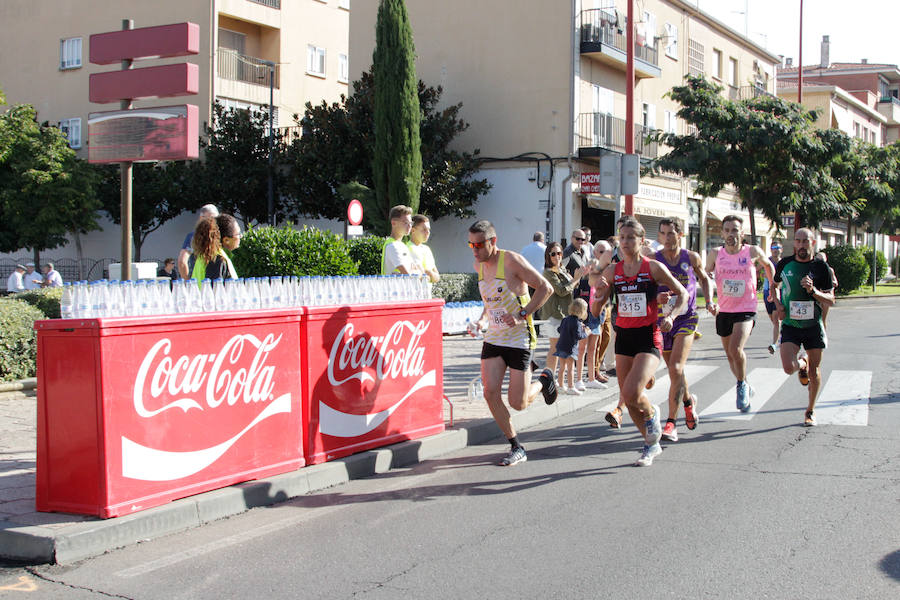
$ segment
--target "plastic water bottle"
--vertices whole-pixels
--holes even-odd
[[[467,393],[468,400],[471,402],[479,402],[483,397],[483,387],[480,375],[479,377],[472,378],[468,386]]]
[[[202,312],[203,309],[202,304],[201,293],[196,279],[189,279],[185,287],[187,302],[186,304],[187,308],[186,312],[193,313]]]
[[[200,292],[202,308],[202,312],[215,312],[215,300],[213,290],[213,286],[211,280],[206,278],[201,282]]]
[[[62,319],[68,319],[73,318],[74,306],[74,295],[71,282],[64,283],[62,295],[60,301],[60,313]]]

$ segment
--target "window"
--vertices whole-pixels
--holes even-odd
[[[246,110],[251,112],[255,112],[268,114],[269,106],[253,103],[217,96],[216,100],[221,104],[226,111],[233,110]],[[275,106],[272,113],[274,127],[277,129],[279,126],[279,108]],[[266,122],[266,131],[268,131],[268,122]]]
[[[677,119],[675,111],[670,111],[666,110],[665,113],[665,133],[676,134],[677,132]]]
[[[723,55],[721,50],[717,49],[713,49],[712,68],[712,76],[716,79],[721,81],[723,78]]]
[[[665,23],[665,41],[666,39],[665,55],[673,59],[678,60],[678,31],[677,26],[669,23]]]
[[[642,124],[645,128],[654,129],[656,128],[656,120],[655,105],[647,103],[643,103],[642,108]]]
[[[69,146],[74,149],[77,149],[81,147],[81,118],[62,119],[59,123],[59,128],[67,137]]]
[[[307,73],[320,76],[325,76],[325,65],[326,49],[310,45],[308,45],[307,62]]]
[[[349,81],[349,71],[348,56],[345,54],[339,54],[339,73],[338,80],[345,83]]]
[[[705,50],[704,46],[696,40],[691,39],[688,43],[688,74],[697,77],[703,77],[704,73],[704,62],[705,58],[704,54]]]
[[[76,38],[70,38],[61,40],[60,45],[60,69],[72,69],[82,67],[82,37]]]
[[[218,32],[219,38],[218,46],[220,47],[235,51],[239,54],[245,54],[246,40],[246,35],[242,33],[233,31],[227,29],[219,28]]]
[[[733,58],[729,58],[728,84],[733,87],[737,87],[738,83],[738,63],[737,59]]]
[[[860,124],[855,122],[853,125],[853,137],[855,138],[859,138],[861,137],[860,132]]]

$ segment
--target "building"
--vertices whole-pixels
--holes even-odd
[[[136,108],[186,103],[198,105],[201,123],[208,122],[212,104],[216,99],[227,107],[252,108],[268,107],[270,98],[270,70],[263,61],[275,62],[273,98],[276,126],[291,126],[293,113],[303,113],[305,102],[337,101],[347,91],[349,79],[348,38],[350,0],[155,0],[151,2],[124,0],[114,3],[97,0],[3,0],[0,4],[0,30],[5,48],[23,50],[0,52],[0,84],[9,104],[28,103],[36,107],[39,120],[59,124],[82,159],[87,157],[87,119],[90,112],[119,109],[118,104],[91,104],[88,100],[89,74],[116,69],[115,65],[96,66],[89,62],[89,35],[122,29],[122,19],[132,19],[135,28],[189,21],[200,25],[200,54],[172,59],[139,61],[134,68],[186,61],[199,65],[200,88],[197,96],[134,102]],[[194,215],[183,215],[149,237],[142,255],[160,258],[176,254],[185,233],[192,227]],[[85,236],[84,255],[98,257],[119,256],[119,227],[107,222],[103,232]],[[72,245],[47,253],[51,256],[74,256]]]
[[[415,40],[418,77],[430,86],[443,86],[446,104],[463,103],[462,116],[472,127],[456,141],[460,149],[480,148],[482,156],[491,158],[479,174],[494,186],[476,208],[478,216],[496,222],[502,246],[515,250],[527,244],[535,230],[545,229],[552,240],[567,239],[571,230],[583,224],[591,226],[594,240],[614,234],[617,199],[581,190],[582,176],[598,172],[600,156],[624,152],[626,135],[634,135],[636,151],[647,160],[666,150],[644,141],[647,131],[658,129],[685,134],[687,126],[674,115],[680,107],[663,95],[688,74],[703,75],[724,86],[724,93],[735,99],[762,92],[775,93],[775,67],[781,59],[689,3],[679,0],[647,0],[636,4],[634,131],[625,130],[626,0],[551,2],[543,0],[517,0],[514,10],[503,0],[457,0],[451,3],[406,0]],[[717,243],[721,217],[741,210],[736,198],[726,191],[713,199],[695,197],[690,181],[679,177],[643,177],[634,200],[634,211],[653,237],[662,217],[681,217],[688,226],[688,246],[701,251]],[[356,3],[350,19],[350,67],[352,79],[371,66],[378,2]],[[444,218],[433,224],[432,245],[442,258],[442,271],[470,271],[472,258],[465,248],[467,223]],[[770,234],[771,224],[758,214],[756,227],[765,240]]]

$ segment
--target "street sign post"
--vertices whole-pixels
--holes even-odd
[[[363,217],[363,207],[360,201],[356,199],[352,199],[347,208],[347,219],[345,223],[345,238],[363,235],[363,228],[361,224]]]

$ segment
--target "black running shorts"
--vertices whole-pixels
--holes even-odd
[[[752,321],[755,327],[755,312],[743,312],[735,313],[719,312],[716,316],[716,333],[721,337],[725,337],[730,336],[733,332],[734,324],[747,321]]]
[[[825,349],[827,346],[827,335],[820,321],[816,325],[806,328],[800,328],[785,324],[782,324],[781,333],[781,343],[792,343],[807,350],[814,349]]]
[[[615,327],[616,334],[615,339],[615,354],[633,357],[641,353],[648,353],[660,358],[663,343],[662,335],[657,325],[634,328]]]
[[[502,357],[508,368],[523,371],[530,369],[533,354],[533,350],[521,349],[514,348],[496,345],[484,342],[482,348],[481,359],[487,359],[497,357]]]

